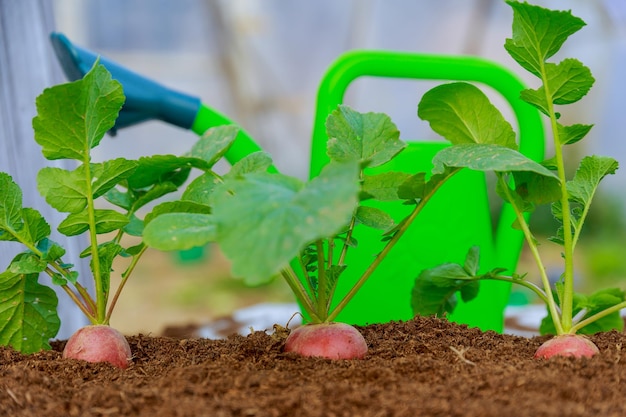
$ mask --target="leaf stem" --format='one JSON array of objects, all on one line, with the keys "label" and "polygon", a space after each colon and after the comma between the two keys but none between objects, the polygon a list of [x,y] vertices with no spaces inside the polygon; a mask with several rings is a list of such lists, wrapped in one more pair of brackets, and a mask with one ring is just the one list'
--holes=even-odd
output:
[{"label": "leaf stem", "polygon": [[[483,279],[494,280],[508,282],[513,284],[522,286],[531,290],[546,304],[549,304],[549,299],[547,295],[543,289],[534,283],[523,280],[501,275],[489,275],[480,278]],[[559,311],[558,306],[557,307],[557,311]]]},{"label": "leaf stem", "polygon": [[108,309],[105,320],[105,323],[108,324],[120,295],[126,283],[130,277],[134,270],[139,260],[146,251],[148,247],[144,245],[140,251],[140,252],[133,256],[132,260],[129,266],[126,271],[121,275],[122,279],[113,297]]},{"label": "leaf stem", "polygon": [[532,255],[539,270],[540,276],[546,297],[543,299],[546,303],[553,319],[557,334],[561,334],[565,333],[560,318],[562,314],[555,303],[548,276],[543,262],[539,253],[536,241],[530,230],[527,222],[522,212],[516,204],[514,199],[511,195],[509,186],[503,173],[496,173],[502,189],[506,196],[507,200],[511,205],[513,209],[520,227],[521,228]]},{"label": "leaf stem", "polygon": [[[96,324],[96,318],[94,312],[90,311],[89,306],[82,302],[70,287],[66,283],[65,285],[61,285],[61,287],[89,320],[92,324]],[[48,275],[52,277],[55,273],[48,268],[45,271]]]},{"label": "leaf stem", "polygon": [[86,187],[87,209],[92,262],[92,271],[95,285],[96,299],[96,319],[98,324],[104,324],[106,321],[106,305],[107,303],[104,285],[101,275],[101,270],[97,238],[95,212],[95,207],[93,195],[91,167],[90,168],[89,145],[90,144],[86,143],[85,158],[83,162],[86,182]]},{"label": "leaf stem", "polygon": [[592,323],[608,315],[621,310],[621,309],[626,308],[626,300],[620,303],[610,307],[591,316],[573,325],[569,330],[569,334],[576,334],[579,330]]},{"label": "leaf stem", "polygon": [[313,302],[311,298],[290,266],[281,271],[281,274],[304,309],[309,315],[313,323],[320,323],[324,321],[317,315]]},{"label": "leaf stem", "polygon": [[317,305],[316,311],[318,316],[323,320],[325,320],[328,314],[327,307],[327,288],[326,265],[325,261],[323,243],[321,239],[318,239],[315,243],[316,247],[318,268],[318,272],[317,295],[316,299]]},{"label": "leaf stem", "polygon": [[375,271],[380,264],[406,231],[424,207],[440,187],[455,174],[461,169],[453,169],[448,176],[437,183],[428,194],[424,195],[413,210],[403,221],[401,226],[387,243],[383,249],[376,257],[356,283],[338,304],[334,308],[327,317],[327,321],[333,321],[337,316],[346,306]]},{"label": "leaf stem", "polygon": [[545,63],[541,59],[541,76],[544,89],[546,102],[552,130],[558,176],[560,180],[562,215],[564,258],[563,293],[561,303],[562,313],[560,319],[562,331],[566,333],[570,332],[573,322],[573,306],[574,286],[573,240],[569,196],[567,188],[567,182],[564,164],[563,149],[559,136],[557,119],[554,109],[552,94],[549,87],[548,79],[545,67]]}]

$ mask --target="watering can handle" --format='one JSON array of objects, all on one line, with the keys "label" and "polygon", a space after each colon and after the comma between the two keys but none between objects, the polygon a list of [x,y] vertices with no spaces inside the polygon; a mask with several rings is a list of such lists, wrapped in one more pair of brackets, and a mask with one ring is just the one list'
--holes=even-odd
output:
[{"label": "watering can handle", "polygon": [[[311,175],[317,175],[328,160],[325,149],[327,139],[325,131],[325,122],[328,115],[342,102],[348,86],[356,79],[364,76],[409,79],[459,81],[478,82],[491,87],[501,94],[511,106],[518,122],[520,151],[529,158],[538,161],[543,160],[544,148],[544,130],[538,111],[520,99],[520,91],[526,88],[520,80],[506,68],[482,58],[465,56],[448,56],[382,51],[357,50],[346,53],[338,58],[328,69],[320,85],[317,100],[316,114],[313,129],[313,137],[311,155]],[[516,265],[523,242],[519,239],[508,239],[513,234],[521,233],[511,227],[515,217],[512,207],[504,203],[496,232],[495,240],[499,259],[506,263],[503,267],[511,268]],[[500,247],[497,242],[519,242],[516,247]]]}]

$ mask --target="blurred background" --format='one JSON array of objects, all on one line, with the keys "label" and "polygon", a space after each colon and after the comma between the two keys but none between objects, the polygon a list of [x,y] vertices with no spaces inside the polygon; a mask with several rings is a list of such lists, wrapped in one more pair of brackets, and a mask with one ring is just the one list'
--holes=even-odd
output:
[{"label": "blurred background", "polygon": [[[73,43],[96,52],[169,87],[198,96],[202,101],[237,121],[274,159],[279,170],[303,179],[308,176],[309,150],[317,87],[327,67],[344,51],[363,48],[442,54],[476,55],[497,61],[512,69],[533,88],[537,84],[505,52],[502,45],[511,32],[511,9],[501,0],[391,0],[176,0],[54,0],[43,7],[54,29],[65,34]],[[226,315],[239,308],[266,301],[289,302],[293,298],[281,281],[261,289],[250,289],[229,277],[229,267],[217,248],[211,247],[192,253],[150,253],[150,261],[144,261],[120,299],[112,324],[126,333],[159,333],[169,325],[205,322]],[[575,168],[584,153],[611,155],[626,165],[626,143],[623,139],[624,104],[620,101],[626,92],[626,2],[622,0],[532,0],[534,4],[552,8],[569,9],[589,25],[571,38],[557,57],[576,57],[589,67],[597,80],[589,96],[564,110],[563,123],[592,123],[596,125],[586,140],[568,149],[568,157]],[[580,288],[586,290],[618,283],[626,276],[626,243],[623,225],[626,178],[626,169],[604,182],[590,220],[581,261]],[[421,95],[432,83],[365,78],[357,81],[349,90],[345,101],[357,110],[387,112],[397,124],[404,139],[434,139],[434,134],[416,117],[416,107]],[[197,138],[196,134],[158,122],[148,122],[118,131],[117,137],[108,137],[95,152],[95,159],[187,152]],[[554,229],[548,212],[539,211],[532,221],[548,235]],[[555,245],[554,258],[558,263],[559,249]]]}]

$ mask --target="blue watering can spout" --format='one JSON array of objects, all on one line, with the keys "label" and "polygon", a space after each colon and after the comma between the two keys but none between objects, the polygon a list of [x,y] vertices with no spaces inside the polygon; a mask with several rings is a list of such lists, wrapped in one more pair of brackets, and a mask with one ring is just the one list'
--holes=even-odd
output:
[{"label": "blue watering can spout", "polygon": [[[126,97],[126,101],[111,133],[115,134],[116,130],[148,120],[160,120],[187,129],[191,129],[201,105],[199,98],[178,92],[165,87],[160,84],[131,71],[104,57],[100,57],[100,63],[105,66],[115,79],[122,84]],[[73,45],[67,37],[60,33],[52,33],[50,36],[53,47],[63,70],[67,78],[72,81],[80,79],[89,71],[99,56],[85,49]]]}]

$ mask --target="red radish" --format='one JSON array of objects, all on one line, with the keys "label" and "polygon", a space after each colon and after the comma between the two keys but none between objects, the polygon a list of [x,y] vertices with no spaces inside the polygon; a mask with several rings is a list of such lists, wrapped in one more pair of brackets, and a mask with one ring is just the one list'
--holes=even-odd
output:
[{"label": "red radish", "polygon": [[331,322],[329,323],[307,324],[292,331],[286,340],[284,350],[287,352],[296,352],[303,356],[314,357],[321,357],[331,359],[359,359],[364,357],[367,353],[368,349],[365,340],[359,331],[352,326],[344,323]]},{"label": "red radish", "polygon": [[557,336],[543,343],[537,350],[534,356],[535,358],[546,359],[556,356],[570,356],[578,358],[583,357],[590,357],[600,352],[595,344],[585,336],[569,334],[565,334],[563,335]]},{"label": "red radish", "polygon": [[124,336],[118,331],[107,325],[90,325],[80,329],[70,337],[63,351],[63,358],[68,358],[88,361],[89,362],[107,362],[119,368],[124,369],[128,367],[131,356],[130,346]]}]

